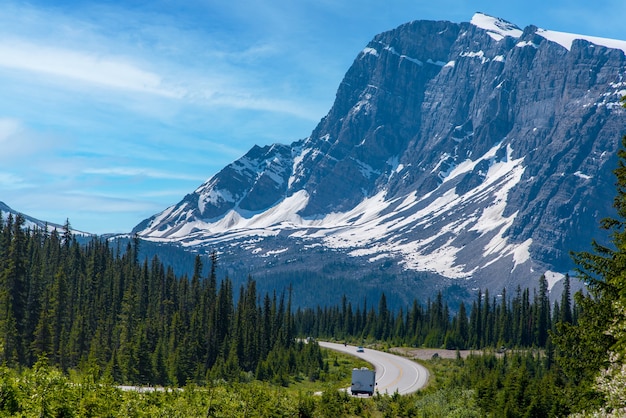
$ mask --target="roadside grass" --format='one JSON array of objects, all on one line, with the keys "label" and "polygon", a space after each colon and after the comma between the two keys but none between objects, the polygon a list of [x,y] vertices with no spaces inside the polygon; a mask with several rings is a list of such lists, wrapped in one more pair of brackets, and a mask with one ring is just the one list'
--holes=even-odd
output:
[{"label": "roadside grass", "polygon": [[464,389],[464,385],[459,380],[462,374],[463,362],[459,357],[455,359],[437,356],[427,360],[421,359],[412,359],[423,365],[429,370],[430,376],[427,386],[403,399],[411,405],[410,409],[415,416],[424,417],[437,417],[441,416],[452,417],[477,418],[485,416],[476,403],[475,392],[471,389]]},{"label": "roadside grass", "polygon": [[296,393],[313,394],[331,390],[338,390],[350,387],[352,369],[355,368],[367,367],[372,369],[372,365],[357,357],[331,350],[322,348],[322,354],[324,362],[324,369],[319,372],[319,376],[313,381],[310,376],[302,374],[297,375],[290,380],[289,385],[286,389],[289,392]]}]

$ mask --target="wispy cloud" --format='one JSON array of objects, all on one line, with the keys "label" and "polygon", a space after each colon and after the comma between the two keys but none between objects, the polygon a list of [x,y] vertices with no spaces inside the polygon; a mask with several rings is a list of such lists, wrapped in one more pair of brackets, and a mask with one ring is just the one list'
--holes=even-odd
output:
[{"label": "wispy cloud", "polygon": [[[8,0],[0,13],[0,69],[4,69],[2,77],[24,80],[24,73],[38,75],[32,80],[45,98],[47,88],[52,84],[55,92],[67,91],[79,99],[87,96],[108,106],[123,107],[132,113],[156,118],[177,117],[177,107],[195,106],[194,112],[205,112],[208,118],[226,109],[292,116],[304,121],[318,122],[332,99],[338,75],[321,87],[313,83],[309,73],[323,74],[328,71],[329,64],[319,65],[319,52],[292,49],[303,32],[298,28],[305,19],[305,13],[299,12],[297,21],[293,21],[294,13],[300,9],[283,0],[275,5],[267,5],[249,0],[243,0],[235,4],[191,1],[182,8],[172,9],[162,2],[130,8],[121,3],[93,4],[85,1],[70,9],[37,1],[25,4]],[[294,68],[290,74],[284,71],[289,67]],[[321,90],[326,100],[319,100]]]},{"label": "wispy cloud", "polygon": [[10,190],[17,190],[26,189],[32,187],[32,184],[28,183],[26,180],[19,176],[9,172],[0,172],[0,188]]},{"label": "wispy cloud", "polygon": [[[46,221],[62,224],[68,218],[74,228],[87,232],[99,234],[128,232],[137,224],[138,220],[145,218],[163,209],[163,204],[159,202],[130,196],[98,193],[89,190],[81,191],[77,190],[59,194],[52,190],[46,191],[42,189],[42,193],[17,195],[9,201],[4,201],[12,208]],[[42,202],[47,202],[43,206]]]},{"label": "wispy cloud", "polygon": [[121,177],[145,177],[155,179],[202,181],[204,179],[182,173],[176,173],[157,170],[146,168],[120,167],[112,167],[108,168],[90,168],[83,170],[83,174]]},{"label": "wispy cloud", "polygon": [[[198,106],[225,107],[289,114],[304,119],[320,118],[312,105],[304,98],[296,102],[290,97],[283,95],[264,84],[258,84],[259,73],[247,72],[245,68],[237,68],[226,62],[207,64],[207,69],[185,68],[174,62],[164,66],[165,72],[160,73],[144,67],[127,57],[107,55],[97,51],[83,51],[13,39],[0,41],[0,68],[37,73],[39,77],[44,76],[51,77],[58,81],[65,81],[68,90],[81,90],[93,92],[93,87],[113,90],[122,93],[138,93],[181,101]],[[129,103],[125,95],[120,98],[123,105],[139,112],[146,111],[146,107],[137,104],[140,98],[134,96]],[[261,46],[244,52],[247,57],[253,56],[271,48],[270,46]],[[152,65],[158,67],[160,56]],[[143,62],[156,57],[143,57]],[[159,108],[152,103],[149,108]]]},{"label": "wispy cloud", "polygon": [[85,82],[111,88],[136,92],[146,93],[175,98],[180,97],[180,93],[163,86],[162,77],[152,72],[144,70],[119,57],[99,56],[91,53],[34,44],[22,41],[5,41],[0,41],[0,67],[29,71],[67,78],[80,82]]},{"label": "wispy cloud", "polygon": [[39,134],[29,129],[19,120],[15,118],[0,118],[0,162],[3,163],[5,170],[8,165],[23,163],[22,159],[32,157],[35,155],[45,155],[52,147],[61,145],[63,141],[60,140],[56,141],[52,137]]}]

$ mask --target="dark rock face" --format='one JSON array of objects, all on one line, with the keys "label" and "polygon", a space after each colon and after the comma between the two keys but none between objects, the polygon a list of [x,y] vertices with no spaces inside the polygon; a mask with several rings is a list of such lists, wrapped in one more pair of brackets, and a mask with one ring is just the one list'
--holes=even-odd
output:
[{"label": "dark rock face", "polygon": [[619,100],[626,91],[624,52],[578,39],[565,46],[554,41],[549,32],[530,26],[523,31],[504,21],[479,15],[470,23],[415,21],[376,36],[357,57],[338,88],[335,104],[308,138],[288,145],[257,146],[210,179],[175,206],[139,224],[135,231],[145,238],[175,240],[188,245],[218,247],[235,258],[248,257],[266,269],[270,258],[283,268],[316,268],[300,260],[312,247],[332,249],[334,256],[358,260],[365,266],[394,265],[394,275],[415,272],[430,273],[436,278],[464,279],[473,286],[496,288],[530,283],[547,270],[565,273],[572,267],[568,252],[585,249],[598,233],[598,219],[612,215],[615,154],[626,123]]}]

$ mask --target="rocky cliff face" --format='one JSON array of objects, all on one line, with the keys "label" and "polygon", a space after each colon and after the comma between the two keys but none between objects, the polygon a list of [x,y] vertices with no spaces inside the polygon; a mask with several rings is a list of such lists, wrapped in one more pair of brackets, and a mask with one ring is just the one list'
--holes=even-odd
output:
[{"label": "rocky cliff face", "polygon": [[[146,239],[174,241],[198,248],[204,246],[221,251],[225,260],[244,262],[250,271],[323,269],[329,263],[348,263],[359,278],[384,270],[397,291],[419,293],[416,284],[428,282],[430,290],[456,284],[499,290],[519,284],[530,287],[545,272],[565,273],[572,267],[568,251],[585,249],[598,233],[598,219],[612,214],[615,155],[626,120],[619,101],[626,92],[625,42],[580,37],[531,27],[522,30],[504,21],[477,13],[470,23],[415,21],[376,36],[357,56],[339,87],[333,107],[308,138],[286,145],[256,147],[208,180],[178,204],[142,222],[134,231]],[[551,284],[561,276],[552,273]]]}]

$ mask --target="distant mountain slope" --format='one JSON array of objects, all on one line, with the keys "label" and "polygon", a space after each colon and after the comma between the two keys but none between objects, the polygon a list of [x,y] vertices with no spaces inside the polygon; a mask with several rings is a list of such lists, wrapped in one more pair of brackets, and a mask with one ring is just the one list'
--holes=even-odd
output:
[{"label": "distant mountain slope", "polygon": [[[20,213],[25,220],[24,228],[32,228],[36,227],[40,229],[48,229],[48,231],[52,231],[55,229],[58,231],[62,231],[64,227],[63,225],[53,223],[44,221],[38,219],[15,210],[10,207],[6,204],[0,200],[0,212],[2,216],[2,220],[5,222],[9,214],[15,216]],[[72,232],[78,235],[85,236],[90,236],[91,234],[85,232],[79,231],[72,229]]]},{"label": "distant mountain slope", "polygon": [[548,271],[551,286],[572,267],[568,251],[585,249],[599,233],[598,220],[612,214],[613,176],[619,139],[626,131],[626,119],[619,100],[626,92],[626,42],[559,33],[530,26],[523,30],[506,21],[478,13],[467,23],[415,21],[376,36],[358,55],[339,87],[334,105],[308,138],[286,145],[257,146],[212,177],[177,204],[142,222],[132,231],[149,240],[177,242],[196,249],[217,249],[231,268],[269,276],[314,270],[323,276],[348,276],[352,281],[339,287],[368,286],[373,289],[384,287],[401,298],[409,294],[431,294],[434,290],[452,286],[492,288],[532,286],[540,275]]}]

